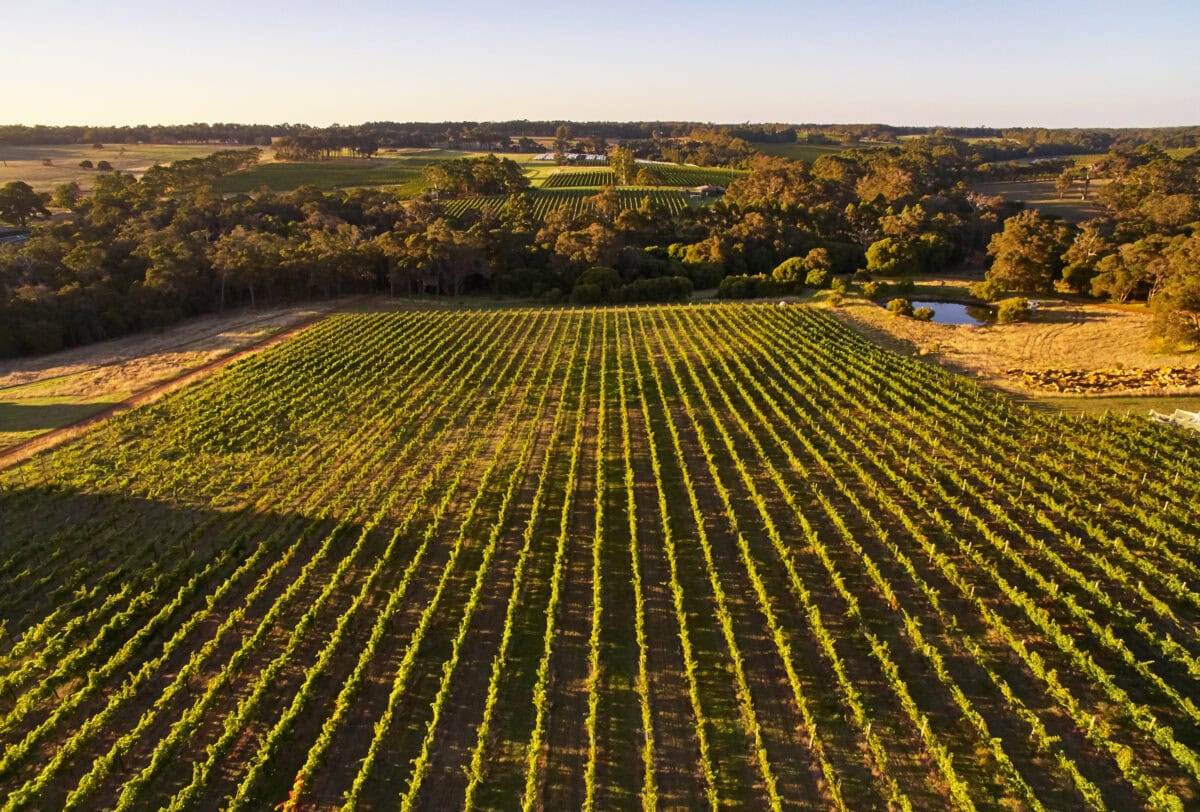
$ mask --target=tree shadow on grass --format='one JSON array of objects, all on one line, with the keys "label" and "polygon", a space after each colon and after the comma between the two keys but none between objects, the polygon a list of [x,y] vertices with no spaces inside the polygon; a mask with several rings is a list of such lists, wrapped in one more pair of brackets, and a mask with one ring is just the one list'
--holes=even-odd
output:
[{"label": "tree shadow on grass", "polygon": [[9,401],[0,403],[0,432],[18,432],[47,431],[61,427],[85,418],[111,406],[112,402],[62,403],[39,404]]}]

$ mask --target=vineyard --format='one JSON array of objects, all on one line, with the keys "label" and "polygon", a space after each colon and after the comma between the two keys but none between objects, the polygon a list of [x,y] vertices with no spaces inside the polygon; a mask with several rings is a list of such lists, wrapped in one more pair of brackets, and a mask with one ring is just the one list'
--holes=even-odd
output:
[{"label": "vineyard", "polygon": [[120,415],[71,444],[0,474],[0,742],[0,803],[3,809],[670,808],[945,809],[1200,808],[1200,457],[1195,437],[1133,417],[1071,418],[1025,408],[934,367],[879,349],[819,311],[799,306],[717,305],[589,310],[419,311],[338,315],[152,405]]},{"label": "vineyard", "polygon": [[[566,208],[576,215],[583,215],[592,205],[591,198],[595,196],[597,190],[584,190],[576,189],[544,191],[534,189],[527,193],[532,201],[533,218],[540,222],[552,211]],[[676,214],[689,206],[686,193],[676,190],[641,189],[621,188],[616,190],[623,208],[635,209],[647,198],[670,213]],[[442,206],[449,215],[457,217],[473,209],[480,209],[489,205],[501,211],[504,207],[508,198],[502,196],[484,196],[445,201]]]},{"label": "vineyard", "polygon": [[[693,187],[709,184],[726,186],[740,174],[728,169],[708,169],[670,165],[653,165],[646,167],[662,176],[664,186],[681,187]],[[597,188],[616,184],[616,174],[610,170],[586,170],[582,171],[563,171],[550,175],[542,184],[543,189],[577,188]]]}]

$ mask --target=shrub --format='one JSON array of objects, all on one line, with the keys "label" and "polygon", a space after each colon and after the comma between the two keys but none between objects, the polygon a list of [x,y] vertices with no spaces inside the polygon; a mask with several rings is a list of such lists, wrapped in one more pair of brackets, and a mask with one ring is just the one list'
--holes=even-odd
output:
[{"label": "shrub", "polygon": [[991,301],[999,298],[1003,291],[1000,285],[990,279],[973,283],[970,287],[971,294],[980,299],[987,301]]},{"label": "shrub", "polygon": [[776,266],[772,272],[772,277],[775,282],[786,285],[798,285],[802,283],[807,272],[804,259],[800,257],[791,257]]},{"label": "shrub", "polygon": [[692,281],[685,276],[663,276],[636,280],[617,289],[614,293],[615,300],[621,302],[663,302],[684,300],[689,297],[693,289]]},{"label": "shrub", "polygon": [[829,271],[822,269],[813,269],[808,272],[805,278],[805,285],[814,288],[824,288],[828,282],[829,276]]},{"label": "shrub", "polygon": [[845,280],[840,278],[834,278],[830,285],[831,290],[840,294],[845,294],[847,291],[847,284]]},{"label": "shrub", "polygon": [[887,307],[888,311],[899,316],[912,316],[914,312],[910,300],[902,298],[894,298],[888,302]]},{"label": "shrub", "polygon": [[842,293],[834,290],[827,298],[828,304],[832,307],[838,307],[844,302],[844,297]]},{"label": "shrub", "polygon": [[582,283],[577,283],[573,288],[571,295],[571,303],[578,305],[592,305],[600,303],[604,300],[604,295],[602,289],[597,285],[592,283],[584,282]]},{"label": "shrub", "polygon": [[1028,299],[1018,297],[1014,297],[1000,301],[997,314],[997,322],[1002,323],[1010,323],[1028,321],[1032,312]]},{"label": "shrub", "polygon": [[725,299],[746,299],[778,295],[779,287],[771,278],[764,275],[732,275],[726,277],[722,280],[717,293],[718,298]]},{"label": "shrub", "polygon": [[80,168],[89,170],[94,168],[94,165],[92,161],[88,159],[83,159],[79,164]]},{"label": "shrub", "polygon": [[105,160],[100,160],[96,166],[97,170],[102,171],[112,171],[113,168],[109,162]]},{"label": "shrub", "polygon": [[694,289],[718,288],[724,275],[724,270],[721,265],[713,263],[698,263],[686,267],[685,272],[690,279]]},{"label": "shrub", "polygon": [[934,309],[927,307],[913,309],[912,318],[922,321],[932,321],[934,314]]},{"label": "shrub", "polygon": [[863,284],[861,290],[863,296],[872,299],[886,293],[888,288],[886,283],[875,281],[868,281]]}]

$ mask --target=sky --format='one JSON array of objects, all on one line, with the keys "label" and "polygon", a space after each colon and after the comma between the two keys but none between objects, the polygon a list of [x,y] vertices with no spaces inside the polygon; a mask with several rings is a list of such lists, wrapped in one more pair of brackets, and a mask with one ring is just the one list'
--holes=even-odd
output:
[{"label": "sky", "polygon": [[969,126],[1122,127],[1200,124],[1200,0],[939,2],[764,2],[626,2],[595,3],[477,2],[210,0],[181,3],[139,0],[29,2],[0,0],[0,74],[6,77],[0,124],[165,124],[199,122],[351,124],[367,121],[485,121],[533,119],[826,123]]}]

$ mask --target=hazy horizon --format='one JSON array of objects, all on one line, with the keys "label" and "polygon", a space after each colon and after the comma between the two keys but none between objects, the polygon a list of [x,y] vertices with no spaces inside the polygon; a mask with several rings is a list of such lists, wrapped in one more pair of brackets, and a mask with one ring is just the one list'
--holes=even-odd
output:
[{"label": "hazy horizon", "polygon": [[122,0],[102,6],[67,1],[51,17],[30,5],[5,11],[6,45],[0,60],[8,75],[32,77],[5,105],[4,124],[113,126],[199,122],[350,124],[372,121],[450,121],[559,120],[833,123],[875,123],[921,127],[1181,127],[1200,123],[1200,59],[1191,40],[1200,28],[1200,4],[1163,0],[1141,4],[1064,2],[1051,9],[1025,0],[987,8],[931,2],[912,9],[880,2],[793,4],[780,9],[758,0],[733,8],[709,2],[609,5],[602,13],[569,12],[542,2],[512,8],[465,2],[446,12],[421,4],[362,2],[334,14],[316,2],[266,2],[243,8],[228,0],[173,9],[143,0]]}]

